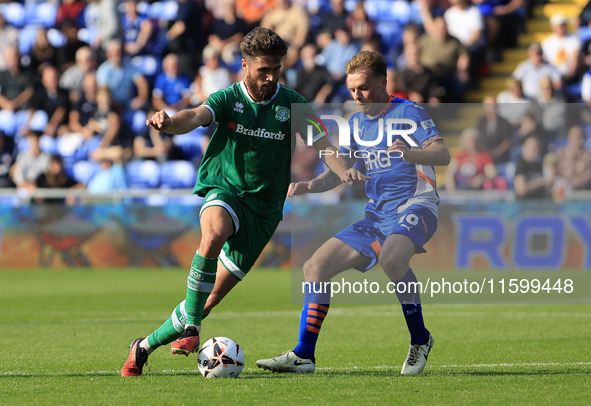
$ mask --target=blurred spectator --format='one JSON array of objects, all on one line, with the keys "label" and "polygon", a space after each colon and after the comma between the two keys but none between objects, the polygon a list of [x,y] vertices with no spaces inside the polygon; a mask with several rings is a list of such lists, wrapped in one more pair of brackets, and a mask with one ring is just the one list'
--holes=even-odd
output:
[{"label": "blurred spectator", "polygon": [[237,17],[235,8],[232,0],[224,0],[220,6],[223,12],[222,16],[213,20],[211,29],[211,33],[208,37],[208,45],[213,46],[222,57],[223,61],[230,67],[234,67],[241,59],[239,44],[245,34],[249,31],[249,27],[242,18]]},{"label": "blurred spectator", "polygon": [[175,53],[179,56],[181,63],[181,67],[183,71],[192,73],[196,71],[199,65],[199,58],[204,45],[202,41],[206,38],[204,26],[204,19],[208,16],[207,11],[202,3],[194,0],[177,0],[178,4],[177,18],[168,29],[166,33],[166,38],[168,42],[165,53]]},{"label": "blurred spectator", "polygon": [[28,148],[18,154],[15,162],[11,169],[11,174],[12,182],[20,189],[34,190],[36,186],[35,181],[39,175],[46,171],[49,164],[49,155],[41,150],[39,141],[42,133],[35,131],[31,131],[26,137],[28,144]]},{"label": "blurred spectator", "polygon": [[122,159],[128,160],[132,153],[132,144],[131,135],[123,123],[119,111],[114,107],[108,90],[104,89],[98,89],[96,96],[97,109],[88,124],[95,134],[100,136],[100,142],[95,150],[90,151],[90,155],[93,160],[100,161],[96,156],[103,156],[115,154]]},{"label": "blurred spectator", "polygon": [[532,109],[541,122],[541,126],[546,136],[552,138],[556,135],[562,133],[565,129],[567,113],[567,106],[563,99],[557,95],[554,89],[550,78],[546,77],[542,77],[539,84],[540,88],[537,98],[532,103]]},{"label": "blurred spectator", "polygon": [[[65,172],[62,158],[58,155],[51,155],[49,159],[49,163],[46,171],[42,173],[36,178],[35,182],[36,188],[57,188],[61,189],[78,188],[82,188],[85,186],[73,179]],[[41,202],[45,203],[60,204],[66,203],[71,204],[76,200],[71,196],[70,198],[36,198],[35,202],[39,203]]]},{"label": "blurred spectator", "polygon": [[291,173],[291,181],[293,182],[308,181],[314,178],[316,174],[316,170],[319,161],[318,154],[315,149],[307,145],[301,137],[296,137],[296,144],[292,160]]},{"label": "blurred spectator", "polygon": [[122,43],[118,40],[112,40],[107,47],[107,60],[98,67],[96,79],[99,87],[108,89],[115,103],[124,110],[129,109],[138,110],[146,107],[149,90],[146,78],[138,71],[128,61],[123,59],[123,52]]},{"label": "blurred spectator", "polygon": [[235,7],[238,17],[239,17],[252,27],[258,26],[263,17],[276,6],[276,0],[235,0]]},{"label": "blurred spectator", "polygon": [[16,118],[14,112],[19,112],[29,107],[29,102],[34,93],[34,78],[26,71],[21,68],[20,61],[20,55],[17,47],[13,46],[9,46],[5,49],[4,60],[8,69],[0,72],[0,113],[3,113],[0,119],[5,120],[7,125],[5,129],[8,135],[15,135],[17,127],[14,122]]},{"label": "blurred spectator", "polygon": [[501,51],[506,48],[514,48],[517,44],[517,37],[519,32],[523,25],[525,0],[473,0],[473,2],[479,9],[484,18],[485,24],[486,38],[489,50],[493,52],[493,60],[499,60],[501,57]]},{"label": "blurred spectator", "polygon": [[110,151],[97,151],[94,156],[95,160],[100,163],[100,171],[91,178],[87,186],[88,192],[94,194],[102,194],[111,192],[117,190],[124,190],[128,189],[128,185],[120,149],[119,151],[114,149]]},{"label": "blurred spectator", "polygon": [[26,126],[30,126],[35,114],[42,111],[47,117],[47,123],[42,130],[43,134],[55,137],[63,133],[65,129],[60,126],[66,124],[70,108],[69,97],[68,92],[59,86],[59,74],[57,70],[54,66],[48,65],[43,68],[41,80],[42,85],[35,93],[30,111],[30,116]]},{"label": "blurred spectator", "polygon": [[402,92],[406,93],[407,99],[419,103],[439,103],[438,90],[436,79],[431,70],[425,67],[420,64],[420,50],[417,44],[408,44],[404,51],[406,63],[406,67],[398,71],[396,75],[396,80],[398,80],[398,87]]},{"label": "blurred spectator", "polygon": [[66,23],[71,23],[75,25],[75,26],[80,25],[82,18],[82,14],[86,4],[84,1],[78,0],[62,0],[59,5],[57,10],[56,21],[56,27],[62,27]]},{"label": "blurred spectator", "polygon": [[524,96],[521,81],[511,77],[506,80],[506,89],[497,95],[498,112],[500,116],[504,118],[514,126],[518,125],[522,117],[528,110],[530,106],[530,102],[528,98]]},{"label": "blurred spectator", "polygon": [[349,33],[345,26],[343,26],[336,29],[334,33],[335,37],[326,48],[322,50],[321,55],[324,62],[324,65],[332,77],[336,84],[340,84],[344,83],[344,67],[349,60],[360,51],[359,43],[351,42],[351,38]]},{"label": "blurred spectator", "polygon": [[[418,41],[421,57],[421,64],[432,71],[437,79],[439,85],[446,89],[445,101],[454,102],[461,101],[464,90],[469,80],[469,72],[470,60],[468,52],[464,45],[456,38],[449,35],[446,23],[442,16],[432,19],[432,24],[425,25],[426,33],[420,37]],[[424,20],[429,20],[431,17],[423,10]],[[430,29],[426,29],[429,25]]]},{"label": "blurred spectator", "polygon": [[506,119],[499,115],[497,102],[495,96],[489,95],[484,98],[482,105],[484,113],[478,120],[476,126],[479,132],[479,140],[482,150],[489,152],[495,164],[507,163],[510,159],[510,152],[515,129]]},{"label": "blurred spectator", "polygon": [[98,43],[105,53],[111,41],[119,39],[121,35],[121,19],[118,5],[120,0],[99,0],[99,8],[100,12],[98,22]]},{"label": "blurred spectator", "polygon": [[152,49],[150,43],[153,32],[153,23],[145,16],[138,13],[138,0],[124,0],[124,8],[125,12],[122,16],[122,23],[124,46],[126,54],[131,56],[139,54],[150,53]]},{"label": "blurred spectator", "polygon": [[285,61],[285,68],[291,67],[296,61],[299,55],[299,51],[304,44],[309,31],[310,23],[308,14],[301,6],[292,4],[292,0],[276,0],[276,6],[266,14],[260,22],[262,27],[271,29],[277,33],[283,40],[287,42],[289,48]]},{"label": "blurred spectator", "polygon": [[331,11],[326,12],[322,15],[321,22],[319,28],[319,34],[324,32],[329,33],[334,33],[336,30],[346,26],[348,16],[348,12],[345,8],[345,0],[330,0],[330,5]]},{"label": "blurred spectator", "polygon": [[154,88],[152,94],[152,105],[157,110],[167,110],[169,114],[173,114],[178,111],[186,108],[190,102],[190,80],[188,76],[180,72],[179,60],[177,55],[171,53],[164,58],[162,64],[163,72],[159,74],[156,79]]},{"label": "blurred spectator", "polygon": [[538,96],[540,79],[543,77],[549,77],[552,81],[553,86],[555,90],[561,90],[562,84],[559,72],[550,64],[544,60],[542,47],[539,42],[533,42],[528,48],[528,59],[519,64],[512,74],[513,77],[521,82],[523,90],[523,94],[530,99],[534,99]]},{"label": "blurred spectator", "polygon": [[79,30],[73,22],[67,19],[61,26],[61,31],[65,38],[66,43],[57,49],[56,58],[56,65],[62,73],[64,72],[75,63],[76,54],[78,50],[87,45],[77,37]]},{"label": "blurred spectator", "polygon": [[470,78],[472,82],[477,83],[479,76],[479,71],[480,67],[484,61],[484,24],[482,15],[479,9],[472,4],[470,0],[450,0],[451,6],[445,11],[443,16],[449,31],[449,35],[456,38],[465,46],[469,53],[470,57]]},{"label": "blurred spectator", "polygon": [[318,103],[326,103],[333,89],[332,78],[330,74],[324,66],[321,66],[316,63],[317,55],[317,49],[315,44],[307,44],[302,49],[300,55],[302,66],[297,72],[296,81],[294,89],[304,97],[307,101]]},{"label": "blurred spectator", "polygon": [[369,19],[369,17],[365,9],[363,2],[360,2],[355,5],[353,12],[347,17],[346,22],[347,26],[354,41],[366,41],[375,36],[375,22]]},{"label": "blurred spectator", "polygon": [[[412,45],[418,45],[418,40],[421,35],[421,31],[419,27],[413,24],[408,24],[404,29],[402,33],[402,42],[399,47],[392,47],[389,53],[393,62],[397,69],[402,69],[406,67],[406,59],[404,55],[404,50],[407,46]],[[377,51],[379,52],[379,48]]]},{"label": "blurred spectator", "polygon": [[516,130],[516,137],[514,140],[514,157],[517,153],[517,151],[527,139],[532,137],[538,139],[539,142],[540,152],[543,156],[546,150],[547,138],[541,126],[540,122],[532,109],[528,109],[521,118]]},{"label": "blurred spectator", "polygon": [[526,139],[522,147],[522,154],[517,158],[514,182],[514,188],[516,197],[523,199],[536,198],[546,198],[551,197],[551,189],[554,181],[553,176],[544,176],[544,169],[542,163],[542,158],[540,141],[535,137],[531,136]]},{"label": "blurred spectator", "polygon": [[[4,56],[6,50],[8,46],[18,46],[18,37],[19,33],[18,30],[7,23],[1,12],[0,15],[0,55]],[[3,71],[7,69],[5,58],[0,58],[0,71]]]},{"label": "blurred spectator", "polygon": [[570,128],[568,132],[568,144],[558,149],[556,153],[557,163],[557,175],[562,178],[567,180],[572,190],[591,190],[591,151],[585,148],[585,136],[581,126],[575,125]]},{"label": "blurred spectator", "polygon": [[94,116],[98,108],[96,98],[97,87],[96,80],[96,74],[93,72],[89,72],[83,77],[82,90],[79,98],[73,105],[69,115],[69,128],[74,133],[81,134],[85,140],[90,140],[95,134],[95,125],[91,120]]},{"label": "blurred spectator", "polygon": [[227,87],[232,84],[232,75],[228,69],[221,65],[219,52],[208,45],[203,49],[203,57],[204,65],[199,68],[198,73],[192,86],[194,95],[191,99],[191,103],[195,105],[202,103],[211,93]]},{"label": "blurred spectator", "polygon": [[56,48],[50,44],[47,35],[47,30],[41,27],[37,29],[34,43],[30,55],[30,61],[29,68],[40,74],[46,65],[51,65],[55,66],[56,62],[57,54]]},{"label": "blurred spectator", "polygon": [[182,153],[178,147],[173,142],[173,136],[167,133],[161,132],[151,127],[146,126],[144,130],[135,135],[133,142],[133,155],[134,159],[154,159],[161,162],[172,160],[178,160],[183,159]]},{"label": "blurred spectator", "polygon": [[445,185],[447,191],[464,190],[482,190],[485,182],[489,183],[488,188],[492,188],[493,182],[497,176],[496,170],[491,156],[488,152],[479,150],[478,145],[479,132],[476,128],[470,127],[464,130],[460,136],[460,150],[452,156],[451,161],[446,170]]},{"label": "blurred spectator", "polygon": [[567,20],[565,16],[561,14],[555,14],[551,16],[550,21],[553,33],[547,38],[542,43],[543,54],[551,65],[553,65],[566,83],[572,82],[578,78],[578,71],[580,64],[581,43],[577,37],[567,33]]},{"label": "blurred spectator", "polygon": [[80,48],[76,51],[75,64],[69,67],[62,75],[59,82],[60,86],[69,92],[70,102],[75,103],[81,97],[83,80],[85,75],[90,72],[93,64],[92,56],[92,52],[88,45]]},{"label": "blurred spectator", "polygon": [[4,133],[0,131],[0,188],[5,188],[14,187],[13,183],[10,176],[10,171],[13,164],[14,158],[14,143],[13,138],[7,137]]}]

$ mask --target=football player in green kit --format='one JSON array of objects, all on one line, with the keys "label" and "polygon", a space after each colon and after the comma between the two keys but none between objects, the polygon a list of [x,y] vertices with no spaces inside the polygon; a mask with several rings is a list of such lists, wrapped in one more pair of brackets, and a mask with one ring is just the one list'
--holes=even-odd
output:
[{"label": "football player in green kit", "polygon": [[[192,262],[188,278],[186,299],[177,306],[168,320],[148,337],[135,339],[130,346],[130,354],[121,371],[121,376],[139,376],[151,352],[160,346],[170,343],[172,353],[187,355],[198,350],[201,320],[249,271],[272,236],[282,217],[283,206],[290,182],[290,164],[296,134],[292,134],[290,112],[292,103],[306,103],[305,99],[293,90],[278,83],[282,62],[287,52],[287,45],[274,31],[258,27],[245,36],[240,45],[245,79],[213,94],[202,105],[194,109],[181,111],[171,117],[162,111],[155,113],[146,123],[158,130],[174,134],[187,133],[200,126],[206,126],[215,121],[219,124],[212,137],[200,166],[194,193],[205,198],[200,213],[202,239]],[[361,172],[349,167],[344,159],[340,158],[324,133],[316,133],[313,139],[316,150],[334,150],[333,154],[325,154],[325,164],[347,184],[363,181],[367,178]]]}]

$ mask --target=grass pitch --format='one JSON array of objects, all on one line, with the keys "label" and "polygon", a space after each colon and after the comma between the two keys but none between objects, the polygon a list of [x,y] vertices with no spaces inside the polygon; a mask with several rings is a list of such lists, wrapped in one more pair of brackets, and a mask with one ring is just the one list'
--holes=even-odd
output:
[{"label": "grass pitch", "polygon": [[317,371],[311,375],[286,375],[257,370],[255,359],[271,357],[296,345],[300,306],[290,304],[290,272],[257,269],[248,276],[204,322],[202,341],[214,336],[229,336],[244,348],[247,364],[241,376],[234,380],[210,380],[202,378],[197,370],[195,354],[189,357],[173,356],[166,347],[150,355],[150,363],[140,378],[121,378],[118,374],[127,356],[127,346],[134,338],[148,334],[162,323],[185,295],[186,270],[133,270],[124,269],[115,271],[0,271],[0,405],[49,404],[97,404],[114,405],[137,404],[328,404],[410,404],[587,405],[591,396],[591,305],[425,305],[424,318],[436,341],[425,372],[419,376],[400,376],[399,372],[408,349],[409,338],[399,306],[332,306],[323,328],[317,349]]}]

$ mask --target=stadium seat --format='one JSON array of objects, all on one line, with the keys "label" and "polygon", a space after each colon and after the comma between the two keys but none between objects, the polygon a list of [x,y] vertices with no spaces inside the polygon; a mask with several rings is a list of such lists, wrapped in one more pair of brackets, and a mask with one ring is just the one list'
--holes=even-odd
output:
[{"label": "stadium seat", "polygon": [[20,31],[18,39],[18,45],[21,55],[29,55],[34,45],[37,32],[40,27],[37,25],[27,25]]},{"label": "stadium seat", "polygon": [[161,164],[160,180],[161,188],[168,189],[172,189],[193,188],[195,184],[197,172],[194,165],[191,162],[182,160],[177,160],[175,161],[168,161]]},{"label": "stadium seat", "polygon": [[72,170],[73,178],[77,181],[86,185],[87,185],[94,175],[100,171],[100,164],[96,162],[92,161],[79,161],[73,164]]},{"label": "stadium seat", "polygon": [[159,186],[161,177],[160,174],[160,168],[159,164],[151,160],[138,160],[129,162],[126,166],[126,174],[128,182],[130,188],[140,189],[149,188],[156,188]]},{"label": "stadium seat", "polygon": [[161,64],[160,60],[153,55],[138,55],[131,58],[131,64],[139,71],[144,75],[150,84],[153,84],[157,75],[160,73],[161,68]]},{"label": "stadium seat", "polygon": [[169,0],[167,1],[155,2],[150,5],[147,11],[147,17],[159,20],[171,21],[177,19],[178,7],[178,3],[175,1]]},{"label": "stadium seat", "polygon": [[51,28],[55,27],[57,12],[57,4],[49,2],[37,3],[32,2],[25,5],[26,19],[26,24],[36,24],[44,26],[46,28]]},{"label": "stadium seat", "polygon": [[147,117],[147,112],[140,110],[135,111],[129,110],[123,114],[122,118],[125,123],[132,131],[134,135],[138,134],[146,128],[146,125],[145,125]]},{"label": "stadium seat", "polygon": [[4,17],[7,23],[17,28],[22,28],[25,24],[25,20],[26,14],[24,6],[22,4],[15,2],[9,2],[11,3],[0,4],[0,11]]},{"label": "stadium seat", "polygon": [[178,134],[173,136],[173,144],[177,146],[181,151],[185,159],[191,161],[203,155],[202,149],[203,139],[208,133],[208,129],[202,127],[198,127],[198,128],[188,133],[184,134]]},{"label": "stadium seat", "polygon": [[57,48],[59,48],[65,45],[67,40],[64,34],[61,33],[58,29],[52,28],[48,30],[47,34],[49,43],[53,46]]},{"label": "stadium seat", "polygon": [[54,137],[47,135],[42,135],[40,138],[40,146],[41,150],[49,154],[57,154],[57,141]]}]

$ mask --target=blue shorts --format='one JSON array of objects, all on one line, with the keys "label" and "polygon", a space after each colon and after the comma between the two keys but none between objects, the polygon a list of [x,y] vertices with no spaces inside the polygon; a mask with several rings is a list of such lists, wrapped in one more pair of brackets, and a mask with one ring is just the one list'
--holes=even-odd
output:
[{"label": "blue shorts", "polygon": [[415,244],[417,253],[425,253],[423,246],[432,236],[437,228],[437,217],[429,210],[419,205],[413,205],[399,214],[385,218],[379,218],[370,216],[349,226],[334,236],[369,259],[366,266],[355,268],[362,272],[369,270],[378,262],[379,253],[387,237],[393,234],[400,234],[406,236]]}]

